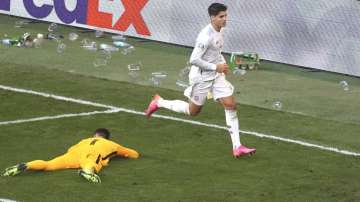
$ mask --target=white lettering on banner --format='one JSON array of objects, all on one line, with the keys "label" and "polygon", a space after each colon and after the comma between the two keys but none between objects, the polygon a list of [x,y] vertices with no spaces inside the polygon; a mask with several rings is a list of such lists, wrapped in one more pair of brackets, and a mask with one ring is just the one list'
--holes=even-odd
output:
[{"label": "white lettering on banner", "polygon": [[117,22],[124,11],[124,8],[121,2],[121,0],[111,0],[113,1],[105,0],[101,0],[101,3],[99,3],[99,11],[102,12],[112,14],[112,26],[113,28],[116,22]]}]

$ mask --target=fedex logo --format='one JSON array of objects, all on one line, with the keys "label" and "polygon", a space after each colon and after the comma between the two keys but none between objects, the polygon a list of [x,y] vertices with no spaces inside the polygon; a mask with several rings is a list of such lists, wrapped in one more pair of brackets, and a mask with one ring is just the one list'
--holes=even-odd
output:
[{"label": "fedex logo", "polygon": [[[41,19],[47,17],[54,10],[59,19],[64,23],[69,24],[75,22],[81,24],[89,25],[97,27],[112,29],[122,31],[126,31],[132,24],[138,34],[150,36],[151,34],[141,14],[141,11],[145,6],[149,0],[72,0],[76,2],[76,6],[72,9],[67,8],[66,3],[70,0],[23,0],[24,7],[28,13],[35,18]],[[0,0],[0,10],[10,11],[10,0]]]}]

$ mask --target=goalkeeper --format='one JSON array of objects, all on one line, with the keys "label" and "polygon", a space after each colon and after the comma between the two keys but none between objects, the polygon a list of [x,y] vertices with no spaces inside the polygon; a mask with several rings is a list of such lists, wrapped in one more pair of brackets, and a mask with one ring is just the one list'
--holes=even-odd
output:
[{"label": "goalkeeper", "polygon": [[68,149],[67,153],[48,161],[40,160],[36,160],[25,163],[21,163],[11,167],[7,168],[3,174],[3,176],[13,176],[25,171],[26,170],[36,170],[51,171],[63,169],[75,169],[80,168],[79,175],[89,181],[95,183],[101,183],[101,178],[97,175],[103,167],[108,165],[110,158],[115,156],[119,156],[136,159],[139,157],[139,153],[135,150],[124,147],[114,142],[109,140],[110,136],[110,132],[104,128],[99,128],[94,133],[93,137],[81,140],[80,142]]}]

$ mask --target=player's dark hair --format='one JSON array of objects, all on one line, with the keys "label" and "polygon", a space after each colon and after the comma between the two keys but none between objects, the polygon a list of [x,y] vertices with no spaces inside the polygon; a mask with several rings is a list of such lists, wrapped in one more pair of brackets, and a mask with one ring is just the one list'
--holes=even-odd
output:
[{"label": "player's dark hair", "polygon": [[218,15],[221,11],[225,11],[227,10],[227,6],[223,4],[219,3],[212,3],[208,8],[208,12],[209,16],[214,16]]},{"label": "player's dark hair", "polygon": [[110,139],[110,133],[108,129],[104,128],[99,128],[95,130],[94,134],[102,137],[106,139]]}]

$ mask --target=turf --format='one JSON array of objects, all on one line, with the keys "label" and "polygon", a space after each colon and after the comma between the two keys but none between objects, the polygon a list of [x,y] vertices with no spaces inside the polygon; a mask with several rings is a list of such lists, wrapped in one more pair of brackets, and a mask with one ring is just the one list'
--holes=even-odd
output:
[{"label": "turf", "polygon": [[[148,120],[142,116],[123,113],[80,117],[3,126],[0,147],[3,154],[0,158],[0,167],[4,168],[13,164],[34,159],[48,159],[65,152],[67,148],[81,139],[88,137],[95,127],[107,127],[112,129],[114,140],[129,147],[137,149],[142,155],[139,160],[115,159],[100,173],[103,183],[99,185],[89,184],[78,176],[75,170],[52,172],[28,172],[15,177],[0,178],[0,196],[21,201],[95,201],[99,200],[110,201],[324,201],[356,201],[359,196],[359,183],[356,179],[359,167],[357,158],[307,148],[302,146],[249,136],[243,136],[243,142],[258,147],[256,156],[235,159],[231,156],[229,139],[225,131],[160,119]],[[32,66],[14,66],[10,68],[1,67],[2,71],[15,76],[9,77],[1,76],[1,80],[4,84],[21,88],[26,87],[35,90],[75,97],[132,109],[140,111],[144,108],[151,94],[156,91],[170,97],[182,96],[178,92],[165,89],[161,89],[76,75]],[[341,145],[359,151],[359,140],[354,138],[360,129],[358,125],[350,124],[346,125],[336,122],[330,123],[305,116],[274,111],[246,105],[239,105],[241,123],[243,129],[263,132],[303,139],[307,141]],[[204,109],[204,113],[193,119],[210,123],[223,124],[224,117],[216,115],[223,110],[216,104],[210,103]],[[350,138],[341,137],[335,130],[336,123],[344,129]],[[45,76],[41,84],[31,78],[35,75]],[[20,74],[25,69],[31,70],[32,74]],[[76,83],[66,82],[76,79]],[[322,129],[330,127],[326,133]],[[62,82],[62,88],[56,87]]]},{"label": "turf", "polygon": [[[57,42],[47,41],[41,48],[35,49],[4,48],[0,46],[0,62],[5,63],[25,65],[31,60],[31,65],[42,66],[78,74],[119,81],[124,81],[142,85],[151,86],[150,78],[152,72],[165,71],[168,76],[161,82],[161,87],[178,91],[184,90],[175,84],[181,70],[186,64],[193,49],[139,39],[129,38],[128,42],[134,45],[137,50],[132,54],[125,56],[118,52],[114,53],[108,65],[96,68],[93,64],[99,53],[85,50],[80,47],[81,41],[86,38],[99,44],[103,43],[112,44],[109,34],[102,38],[95,38],[94,32],[80,32],[84,30],[69,27],[59,26],[59,33],[63,35],[62,43],[66,44],[67,48],[63,54],[56,53]],[[258,71],[249,71],[243,76],[228,75],[228,79],[235,86],[237,102],[241,103],[271,109],[274,102],[279,101],[283,103],[282,111],[306,115],[318,118],[353,123],[360,123],[358,99],[360,101],[360,78],[353,77],[321,71],[315,71],[266,61],[262,61]],[[15,22],[22,19],[0,15],[0,23],[3,29],[0,30],[0,36],[6,35],[11,36],[21,36],[25,31],[34,34],[41,33],[46,34],[48,23],[33,23],[20,28],[14,29]],[[127,64],[137,63],[141,61],[143,65],[138,78],[134,80],[128,74]],[[79,40],[72,42],[67,39],[70,32],[75,32],[79,34]],[[344,91],[339,84],[342,80],[348,81],[350,87],[350,91]],[[240,46],[238,51],[242,51]]]},{"label": "turf", "polygon": [[[116,113],[7,125],[1,125],[0,144],[0,170],[17,163],[37,159],[49,159],[65,152],[67,148],[90,135],[93,130],[99,127],[111,128],[114,140],[141,153],[141,159],[135,160],[116,158],[100,174],[103,184],[93,185],[80,178],[75,169],[53,172],[28,172],[15,177],[0,177],[0,198],[7,198],[19,201],[358,201],[360,197],[360,184],[358,179],[359,158],[249,135],[242,135],[242,142],[258,149],[255,156],[235,159],[231,155],[230,140],[226,131],[174,121],[154,118],[149,120],[140,115],[121,112]],[[136,47],[136,52],[126,57],[118,53],[114,54],[110,64],[103,68],[94,68],[92,62],[97,53],[81,50],[79,41],[72,43],[65,40],[67,48],[64,54],[55,53],[56,43],[48,42],[40,49],[0,48],[0,84],[20,88],[49,93],[111,105],[143,112],[152,95],[157,92],[168,99],[183,99],[181,89],[175,86],[178,71],[185,65],[191,49],[153,42],[144,42],[138,39],[129,39]],[[228,76],[237,90],[239,116],[242,130],[259,132],[357,152],[360,151],[360,139],[356,137],[360,133],[358,98],[359,79],[325,72],[311,72],[305,69],[274,63],[264,62],[258,71],[250,71],[243,77]],[[98,108],[55,100],[31,95],[0,90],[1,103],[0,121],[16,120],[41,116],[94,111]],[[160,114],[220,125],[224,125],[224,111],[218,103],[208,102],[199,117],[189,117],[160,110]],[[0,16],[1,32],[13,35],[28,31],[35,33],[45,30],[47,25],[42,23],[36,24],[20,29],[13,29],[15,18]],[[139,61],[143,62],[144,66],[139,80],[131,81],[127,73],[127,64]],[[165,70],[169,74],[160,87],[153,87],[148,80],[150,72]],[[343,91],[338,85],[339,80],[347,80],[350,84],[350,92]],[[271,109],[271,103],[276,100],[281,100],[285,106],[279,111]],[[62,32],[67,33],[78,29],[62,27]],[[94,38],[92,33],[85,33],[80,36]],[[108,37],[94,40],[110,42]]]},{"label": "turf", "polygon": [[1,89],[0,94],[1,105],[0,112],[1,116],[0,121],[8,121],[20,119],[27,119],[35,117],[48,116],[52,116],[56,115],[76,113],[96,111],[97,110],[101,111],[105,111],[105,108],[89,107],[89,106],[71,103],[67,104],[62,101],[57,101],[52,99],[26,94],[22,94],[14,92],[2,90]]}]

